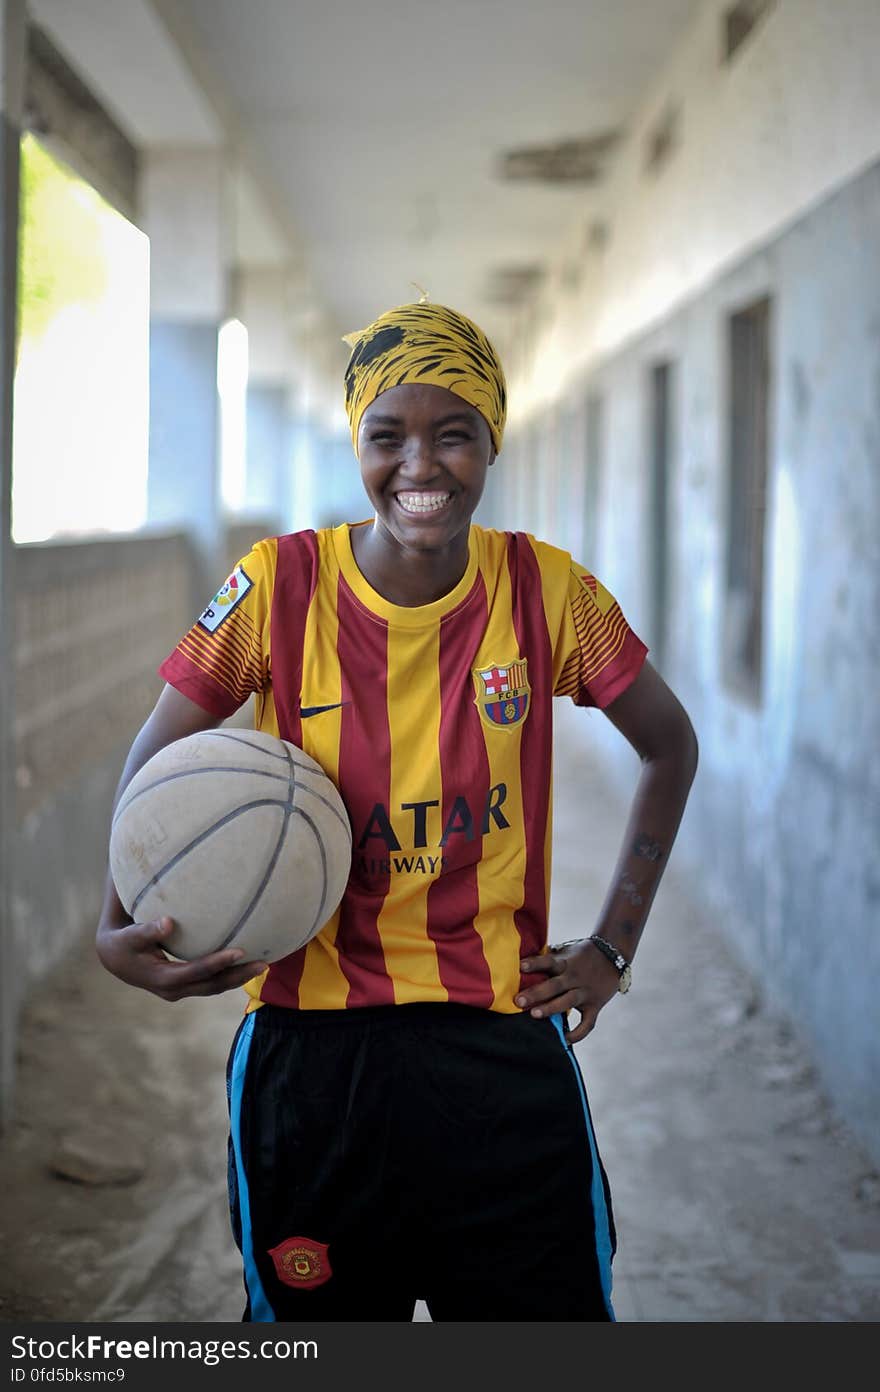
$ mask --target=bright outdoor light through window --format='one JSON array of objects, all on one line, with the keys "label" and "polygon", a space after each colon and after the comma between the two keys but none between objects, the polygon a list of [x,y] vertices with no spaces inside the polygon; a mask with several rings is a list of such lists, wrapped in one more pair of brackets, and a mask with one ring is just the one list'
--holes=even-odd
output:
[{"label": "bright outdoor light through window", "polygon": [[14,400],[12,530],[16,543],[140,528],[146,517],[148,443],[149,239],[29,135],[22,141],[22,212],[20,246],[20,317]]}]

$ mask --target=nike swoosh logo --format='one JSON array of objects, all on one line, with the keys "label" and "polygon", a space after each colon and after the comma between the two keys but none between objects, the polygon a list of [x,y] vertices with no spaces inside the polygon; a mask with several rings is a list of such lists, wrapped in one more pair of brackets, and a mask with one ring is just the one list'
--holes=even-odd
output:
[{"label": "nike swoosh logo", "polygon": [[350,703],[347,701],[342,701],[331,704],[300,708],[300,715],[303,720],[325,712],[337,709]]}]

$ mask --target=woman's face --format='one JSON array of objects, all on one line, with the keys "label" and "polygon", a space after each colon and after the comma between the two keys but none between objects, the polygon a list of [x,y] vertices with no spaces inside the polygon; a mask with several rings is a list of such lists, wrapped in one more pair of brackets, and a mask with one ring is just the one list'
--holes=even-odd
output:
[{"label": "woman's face", "polygon": [[358,450],[363,484],[376,514],[377,526],[406,549],[428,551],[446,548],[469,529],[470,520],[482,494],[488,468],[495,456],[488,424],[480,412],[447,389],[431,385],[404,384],[383,392],[365,411],[358,429]]}]

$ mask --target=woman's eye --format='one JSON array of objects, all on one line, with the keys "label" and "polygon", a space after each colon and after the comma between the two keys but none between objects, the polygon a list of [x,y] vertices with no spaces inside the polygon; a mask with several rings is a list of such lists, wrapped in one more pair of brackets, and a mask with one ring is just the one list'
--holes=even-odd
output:
[{"label": "woman's eye", "polygon": [[457,431],[453,432],[445,432],[441,438],[442,443],[455,445],[467,442],[471,437],[464,432]]},{"label": "woman's eye", "polygon": [[388,432],[381,432],[370,435],[370,442],[376,444],[383,444],[387,445],[396,443],[397,441],[395,436]]}]

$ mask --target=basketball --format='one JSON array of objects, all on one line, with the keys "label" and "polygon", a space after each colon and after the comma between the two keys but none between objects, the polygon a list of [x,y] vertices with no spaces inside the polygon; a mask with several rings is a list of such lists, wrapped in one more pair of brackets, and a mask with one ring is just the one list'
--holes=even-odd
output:
[{"label": "basketball", "polygon": [[176,928],[163,945],[176,957],[189,960],[222,948],[240,947],[248,960],[277,961],[311,940],[336,910],[344,892],[351,864],[351,833],[347,812],[337,788],[318,763],[296,746],[264,732],[225,728],[197,733],[176,741],[156,753],[129,782],[114,813],[110,841],[110,870],[121,901],[134,921],[145,922],[169,915]]}]

